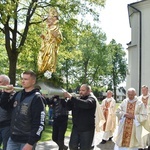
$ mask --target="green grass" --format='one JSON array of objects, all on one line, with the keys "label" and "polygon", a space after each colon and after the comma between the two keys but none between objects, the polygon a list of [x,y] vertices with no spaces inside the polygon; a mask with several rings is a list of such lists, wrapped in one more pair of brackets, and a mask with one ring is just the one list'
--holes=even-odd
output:
[{"label": "green grass", "polygon": [[[41,142],[46,141],[52,140],[52,127],[50,124],[49,126],[47,122],[45,128],[45,129],[42,134],[41,141],[40,139]],[[65,136],[70,136],[71,131],[72,127],[72,121],[69,117],[68,121],[68,125],[67,130],[65,134]]]},{"label": "green grass", "polygon": [[52,126],[48,125],[49,124],[46,124],[45,129],[42,134],[41,141],[40,139],[41,142],[51,140],[52,134]]},{"label": "green grass", "polygon": [[[49,108],[47,106],[46,109],[46,113],[47,113],[46,117],[46,121],[45,124],[46,122],[45,129],[42,134],[42,136],[40,142],[52,140],[52,125],[49,125],[48,122],[49,122],[48,113]],[[65,134],[65,136],[70,136],[71,131],[72,127],[72,121],[71,116],[69,116],[67,130]]]},{"label": "green grass", "polygon": [[68,123],[68,125],[67,130],[65,134],[65,136],[70,136],[72,128],[72,120],[69,116]]},{"label": "green grass", "polygon": [[117,107],[121,104],[120,103],[116,103],[116,108],[119,108]]}]

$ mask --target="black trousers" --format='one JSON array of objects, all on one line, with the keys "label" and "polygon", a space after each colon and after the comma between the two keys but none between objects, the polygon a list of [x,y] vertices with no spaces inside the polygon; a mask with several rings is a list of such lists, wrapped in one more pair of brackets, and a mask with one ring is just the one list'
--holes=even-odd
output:
[{"label": "black trousers", "polygon": [[73,127],[70,139],[69,146],[70,150],[90,150],[92,145],[94,134],[94,128],[88,131],[83,132],[79,132],[75,127]]},{"label": "black trousers", "polygon": [[64,146],[64,143],[65,133],[67,129],[68,120],[68,116],[59,116],[56,118],[54,118],[53,123],[52,139],[55,143],[56,142],[59,147],[59,150],[63,149],[61,150],[63,150]]}]

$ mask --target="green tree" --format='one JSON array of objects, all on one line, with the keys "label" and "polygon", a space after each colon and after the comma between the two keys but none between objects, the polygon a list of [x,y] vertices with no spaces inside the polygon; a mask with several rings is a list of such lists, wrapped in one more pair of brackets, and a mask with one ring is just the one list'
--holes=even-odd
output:
[{"label": "green tree", "polygon": [[108,76],[109,80],[109,88],[114,90],[114,97],[116,100],[116,89],[118,85],[119,84],[125,80],[126,76],[127,65],[125,55],[125,51],[124,51],[122,46],[121,44],[117,44],[115,40],[113,38],[112,40],[109,44],[108,46],[109,52],[109,57],[110,61],[109,64],[110,68]]},{"label": "green tree", "polygon": [[88,83],[91,85],[99,86],[98,82],[99,76],[103,74],[106,69],[107,54],[105,40],[106,42],[106,36],[100,29],[95,26],[92,27],[89,25],[82,26],[81,33],[80,35],[79,42],[79,49],[82,53],[82,58],[78,63],[78,74],[80,82],[81,83]]},{"label": "green tree", "polygon": [[[59,52],[59,56],[62,55],[59,59],[62,75],[66,76],[65,77],[66,83],[66,89],[75,89],[80,85],[83,83],[89,83],[90,85],[99,86],[100,84],[99,80],[100,76],[100,74],[103,74],[106,69],[107,63],[106,64],[107,58],[107,54],[106,49],[105,51],[106,46],[105,42],[106,38],[105,34],[100,29],[95,26],[86,25],[82,23],[78,27],[78,33],[76,28],[70,35],[71,35],[70,41],[62,45],[66,48],[63,49],[67,49],[67,52]],[[62,46],[61,45],[60,50],[61,51],[63,50]],[[71,85],[71,87],[69,87],[69,82]]]}]

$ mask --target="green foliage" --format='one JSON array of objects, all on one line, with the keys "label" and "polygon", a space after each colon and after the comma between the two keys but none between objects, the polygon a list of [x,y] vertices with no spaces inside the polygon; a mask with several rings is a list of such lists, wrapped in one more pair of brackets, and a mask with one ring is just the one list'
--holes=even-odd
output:
[{"label": "green foliage", "polygon": [[94,94],[97,98],[100,97],[100,92],[105,92],[107,90],[106,87],[102,86],[103,87],[97,86],[92,86],[92,90]]},{"label": "green foliage", "polygon": [[97,79],[98,79],[100,74],[102,75],[104,72],[104,68],[106,71],[106,66],[105,68],[106,62],[106,53],[105,48],[106,44],[105,43],[106,37],[104,33],[102,33],[100,29],[94,26],[92,27],[89,25],[81,25],[81,27],[78,42],[79,40],[78,47],[78,51],[81,51],[81,59],[78,59],[77,64],[76,62],[76,67],[74,67],[74,72],[76,69],[76,73],[78,74],[74,75],[79,77],[75,80],[79,80],[75,82],[84,83],[88,83],[91,85],[98,85],[97,83]]},{"label": "green foliage", "polygon": [[7,74],[8,76],[8,58],[7,53],[5,49],[5,48],[4,44],[5,45],[4,41],[4,37],[0,32],[0,42],[1,40],[0,49],[0,63],[1,65],[0,70],[0,74]]},{"label": "green foliage", "polygon": [[108,65],[110,66],[109,69],[108,74],[107,72],[106,78],[110,80],[107,82],[108,88],[108,89],[113,90],[114,90],[114,97],[116,100],[116,89],[118,85],[119,84],[125,80],[126,76],[127,65],[125,55],[125,50],[124,52],[121,44],[117,44],[115,40],[113,38],[112,41],[109,43],[108,48],[109,54],[108,52],[109,56],[108,54],[109,60],[110,60]]},{"label": "green foliage", "polygon": [[17,17],[16,16],[16,13],[15,15],[14,10],[16,10],[16,5],[18,2],[18,0],[12,0],[14,1],[9,0],[3,1],[5,0],[1,0],[0,3],[1,18],[2,25],[3,23],[4,25],[7,21],[8,20],[8,16],[9,16],[13,18]]},{"label": "green foliage", "polygon": [[[68,44],[62,46],[62,51],[66,53],[68,57],[70,58],[73,51],[68,53],[68,51],[73,47],[76,42],[74,37],[72,38],[73,33],[78,33],[73,29],[78,29],[77,24],[78,26],[77,16],[80,14],[85,14],[89,12],[92,16],[98,17],[97,13],[94,8],[97,6],[104,6],[104,1],[95,0],[91,1],[92,0],[86,0],[82,1],[78,0],[70,1],[72,0],[48,0],[42,1],[44,0],[38,0],[34,1],[30,0],[25,1],[21,0],[12,0],[14,1],[9,0],[3,1],[0,1],[0,29],[4,35],[5,39],[6,49],[8,55],[9,63],[9,75],[13,84],[15,84],[16,72],[17,68],[19,74],[23,70],[35,68],[31,70],[37,70],[36,62],[37,60],[37,55],[39,48],[39,37],[41,30],[39,24],[44,24],[43,22],[46,18],[49,11],[50,7],[56,7],[60,15],[60,26],[62,30],[64,37],[64,44],[70,41],[73,43],[66,45]],[[80,53],[73,52],[77,55],[80,55]],[[33,29],[37,29],[34,32]],[[19,60],[17,59],[19,55]],[[29,63],[28,65],[27,60]],[[67,59],[66,55],[65,56]]]},{"label": "green foliage", "polygon": [[113,39],[108,46],[110,58],[111,61],[110,62],[111,69],[110,70],[110,75],[112,75],[112,79],[115,80],[115,84],[114,86],[118,85],[119,84],[125,80],[126,74],[127,65],[125,57],[125,51],[123,49],[121,44],[117,44],[115,40]]}]

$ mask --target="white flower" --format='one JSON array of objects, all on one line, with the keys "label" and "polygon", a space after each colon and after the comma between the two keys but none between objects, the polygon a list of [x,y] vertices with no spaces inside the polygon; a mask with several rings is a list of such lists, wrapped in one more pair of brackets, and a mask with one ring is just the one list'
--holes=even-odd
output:
[{"label": "white flower", "polygon": [[52,72],[51,72],[47,70],[44,74],[44,76],[48,79],[50,79],[52,76]]}]

